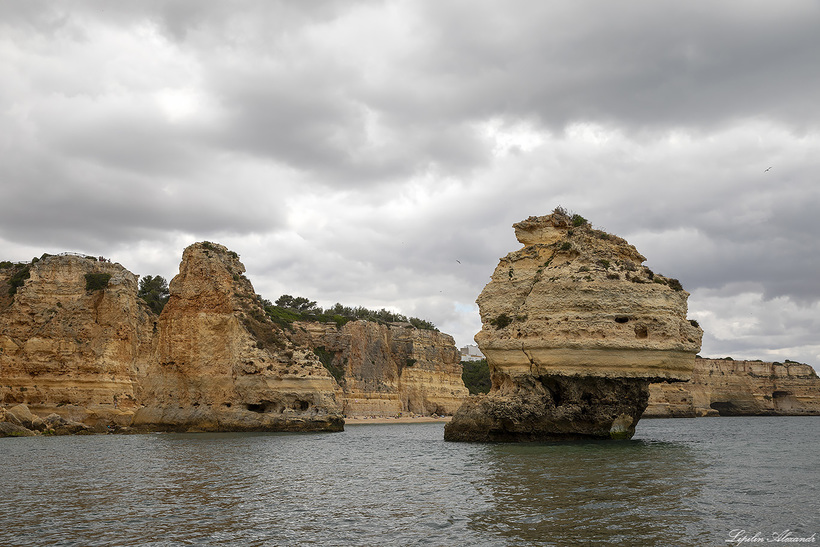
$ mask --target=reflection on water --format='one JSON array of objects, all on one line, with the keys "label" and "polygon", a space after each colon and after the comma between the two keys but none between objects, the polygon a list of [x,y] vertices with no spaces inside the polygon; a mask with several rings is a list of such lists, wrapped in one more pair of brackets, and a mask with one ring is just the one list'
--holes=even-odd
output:
[{"label": "reflection on water", "polygon": [[820,531],[818,482],[820,418],[722,418],[718,419],[641,421],[634,441],[488,445],[443,442],[442,424],[349,426],[345,432],[330,434],[163,434],[127,436],[0,438],[0,546],[79,545],[432,545],[725,545],[730,529],[741,528],[766,534],[789,529],[807,536]]},{"label": "reflection on water", "polygon": [[566,545],[580,542],[672,545],[695,536],[694,526],[699,519],[692,509],[692,501],[699,495],[703,477],[696,453],[686,446],[670,442],[627,441],[567,443],[544,445],[493,445],[489,451],[490,475],[485,479],[494,507],[474,521],[475,528],[485,533],[518,539],[527,542]]}]

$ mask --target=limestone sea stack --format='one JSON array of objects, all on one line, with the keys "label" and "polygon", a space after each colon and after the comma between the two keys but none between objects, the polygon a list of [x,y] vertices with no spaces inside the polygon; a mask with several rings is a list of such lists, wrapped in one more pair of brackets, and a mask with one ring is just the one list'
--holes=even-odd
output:
[{"label": "limestone sea stack", "polygon": [[169,284],[170,298],[158,319],[158,345],[156,353],[140,382],[138,397],[144,406],[135,413],[133,424],[137,428],[224,431],[260,430],[279,431],[337,431],[343,429],[342,409],[335,397],[340,388],[310,348],[294,344],[285,333],[266,316],[237,254],[218,244],[202,242],[189,246],[184,251],[179,273]]},{"label": "limestone sea stack", "polygon": [[493,386],[487,395],[468,398],[445,429],[445,439],[456,441],[533,441],[587,438],[630,438],[648,402],[650,382],[686,381],[690,378],[703,333],[696,322],[686,320],[688,295],[677,280],[658,275],[641,264],[647,259],[623,239],[591,227],[587,220],[558,208],[549,216],[531,217],[512,226],[523,248],[502,258],[491,279],[477,300],[483,328],[474,338],[489,363]]}]

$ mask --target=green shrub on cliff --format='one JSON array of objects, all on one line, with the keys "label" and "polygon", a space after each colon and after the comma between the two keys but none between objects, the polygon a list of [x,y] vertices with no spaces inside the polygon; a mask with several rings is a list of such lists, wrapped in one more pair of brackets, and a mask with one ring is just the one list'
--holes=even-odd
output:
[{"label": "green shrub on cliff", "polygon": [[26,265],[28,266],[23,267],[12,275],[8,282],[9,286],[8,295],[12,296],[16,294],[18,288],[21,287],[30,276],[30,266]]},{"label": "green shrub on cliff", "polygon": [[150,309],[156,314],[160,314],[169,299],[169,288],[165,279],[161,276],[152,276],[148,275],[140,279],[138,292],[138,296],[144,300],[148,304]]},{"label": "green shrub on cliff", "polygon": [[323,346],[315,347],[313,351],[322,364],[331,374],[337,382],[341,384],[344,376],[344,369],[336,366],[333,363],[334,355]]},{"label": "green shrub on cliff", "polygon": [[316,305],[316,302],[303,297],[296,297],[289,295],[283,295],[273,303],[260,297],[260,302],[267,315],[275,322],[284,327],[289,327],[295,321],[335,322],[339,327],[352,320],[364,320],[384,324],[399,322],[404,323],[409,323],[416,328],[424,330],[438,330],[433,323],[416,317],[408,317],[385,309],[373,310],[362,307],[350,307],[337,303],[332,307],[324,309]]},{"label": "green shrub on cliff", "polygon": [[107,286],[109,281],[111,277],[111,274],[105,273],[89,273],[84,275],[86,282],[86,291],[92,292],[103,289]]},{"label": "green shrub on cliff", "polygon": [[506,314],[503,313],[495,318],[490,320],[490,324],[494,326],[497,329],[502,329],[508,326],[512,323],[513,319]]}]

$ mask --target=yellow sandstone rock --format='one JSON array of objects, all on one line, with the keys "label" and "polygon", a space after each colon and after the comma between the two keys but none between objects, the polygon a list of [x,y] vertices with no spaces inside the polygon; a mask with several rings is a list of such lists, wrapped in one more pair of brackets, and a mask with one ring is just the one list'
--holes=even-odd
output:
[{"label": "yellow sandstone rock", "polygon": [[343,392],[342,397],[345,417],[386,417],[409,413],[421,415],[452,415],[469,394],[461,378],[460,355],[451,336],[437,331],[418,329],[409,324],[384,325],[366,321],[351,321],[340,327],[333,323],[299,322],[294,324],[295,335],[324,355],[330,367],[339,372],[337,376]]},{"label": "yellow sandstone rock", "polygon": [[695,360],[692,379],[686,382],[670,384],[659,383],[650,385],[650,400],[643,417],[694,417],[728,415],[820,415],[820,380],[812,367],[794,362],[778,363],[757,361],[722,359],[699,359]]},{"label": "yellow sandstone rock", "polygon": [[343,426],[341,408],[335,397],[336,383],[312,352],[291,342],[283,331],[266,317],[250,282],[244,275],[245,269],[237,255],[221,245],[204,242],[189,246],[184,251],[179,273],[169,284],[170,298],[158,320],[158,341],[156,354],[140,383],[138,398],[146,407],[138,410],[134,418],[134,426],[211,430],[340,430]]},{"label": "yellow sandstone rock", "polygon": [[445,430],[449,440],[534,440],[583,436],[600,437],[630,437],[647,402],[649,381],[684,381],[691,377],[695,354],[699,351],[702,333],[697,324],[686,319],[688,295],[677,280],[657,275],[641,264],[646,259],[622,238],[592,228],[585,220],[558,209],[551,215],[529,218],[514,225],[517,238],[525,247],[502,258],[478,300],[483,329],[474,338],[488,360],[494,384],[488,396],[468,400]]},{"label": "yellow sandstone rock", "polygon": [[[310,349],[293,343],[285,333],[265,316],[238,256],[221,245],[204,242],[186,248],[179,273],[170,284],[171,298],[159,317],[137,296],[137,277],[121,266],[101,259],[72,255],[48,256],[29,265],[17,264],[0,271],[0,379],[0,402],[7,407],[25,403],[39,418],[54,413],[65,419],[87,425],[170,430],[342,430],[341,404],[336,400],[337,384]],[[16,278],[18,287],[13,297],[7,296]]]}]

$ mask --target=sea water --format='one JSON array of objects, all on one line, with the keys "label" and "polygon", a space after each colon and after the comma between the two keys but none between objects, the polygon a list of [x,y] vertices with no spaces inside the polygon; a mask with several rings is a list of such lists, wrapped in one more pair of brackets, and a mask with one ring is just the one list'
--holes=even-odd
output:
[{"label": "sea water", "polygon": [[820,417],[725,417],[719,418],[643,420],[631,441],[506,444],[451,443],[443,441],[443,424],[348,425],[344,432],[321,434],[167,434],[10,438],[0,439],[0,546],[322,545],[632,545],[636,546],[790,544],[820,543]]}]

